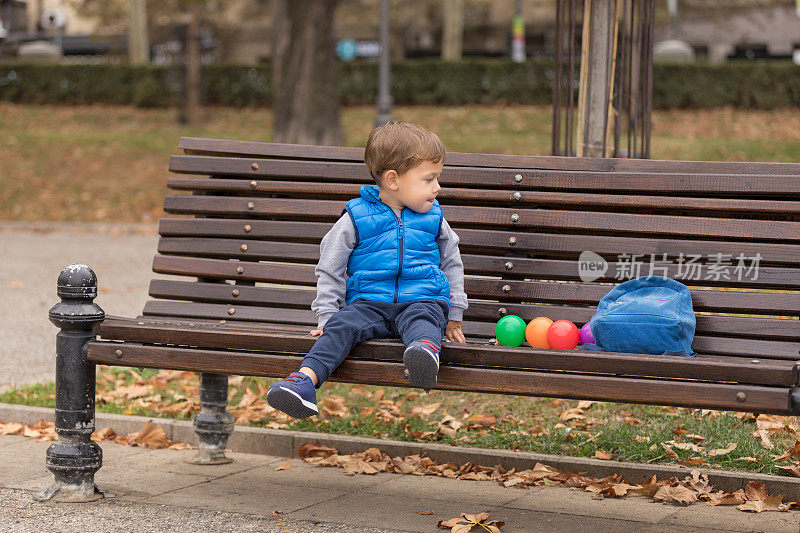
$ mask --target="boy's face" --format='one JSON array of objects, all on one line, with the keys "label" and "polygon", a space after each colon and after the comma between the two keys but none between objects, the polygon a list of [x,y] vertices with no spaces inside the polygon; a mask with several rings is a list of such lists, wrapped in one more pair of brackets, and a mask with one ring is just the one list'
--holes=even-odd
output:
[{"label": "boy's face", "polygon": [[407,207],[419,213],[426,213],[432,208],[433,202],[441,188],[438,181],[443,169],[443,161],[436,163],[429,161],[425,161],[403,173],[399,175],[390,170],[387,174],[387,185],[391,192],[392,199],[402,206]]}]

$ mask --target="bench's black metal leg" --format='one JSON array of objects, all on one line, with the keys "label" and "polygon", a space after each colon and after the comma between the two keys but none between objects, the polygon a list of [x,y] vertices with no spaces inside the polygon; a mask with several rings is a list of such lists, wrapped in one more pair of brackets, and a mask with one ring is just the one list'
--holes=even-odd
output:
[{"label": "bench's black metal leg", "polygon": [[792,387],[790,390],[790,397],[789,416],[796,416],[800,415],[800,387]]},{"label": "bench's black metal leg", "polygon": [[102,451],[99,445],[91,440],[95,424],[95,365],[86,360],[86,344],[95,338],[93,328],[105,319],[104,311],[92,301],[97,295],[97,279],[94,272],[86,265],[72,264],[63,270],[58,279],[58,295],[62,300],[49,311],[49,318],[61,331],[57,334],[56,351],[55,428],[59,440],[50,446],[46,453],[46,467],[54,474],[55,483],[47,489],[33,494],[36,500],[42,501],[51,499],[70,502],[87,502],[102,498],[104,494],[94,485],[94,475],[102,465]]},{"label": "bench's black metal leg", "polygon": [[228,376],[224,374],[208,373],[201,373],[200,380],[200,403],[203,410],[194,417],[193,428],[199,439],[198,454],[187,461],[196,464],[222,464],[232,462],[225,454],[227,441],[234,428],[234,417],[226,411],[228,396]]}]

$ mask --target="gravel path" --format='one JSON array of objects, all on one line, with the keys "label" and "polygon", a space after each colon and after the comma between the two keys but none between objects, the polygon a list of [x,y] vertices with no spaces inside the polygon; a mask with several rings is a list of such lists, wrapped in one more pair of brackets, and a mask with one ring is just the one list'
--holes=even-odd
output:
[{"label": "gravel path", "polygon": [[379,530],[301,520],[290,520],[278,516],[273,519],[255,515],[155,504],[141,504],[109,499],[90,504],[66,504],[33,502],[31,492],[0,488],[0,531],[11,533],[27,533],[32,531],[72,533],[78,531],[86,533],[101,532],[149,533],[154,532],[184,533],[233,531],[242,533],[259,532],[309,533],[314,532],[387,532],[391,530]]}]

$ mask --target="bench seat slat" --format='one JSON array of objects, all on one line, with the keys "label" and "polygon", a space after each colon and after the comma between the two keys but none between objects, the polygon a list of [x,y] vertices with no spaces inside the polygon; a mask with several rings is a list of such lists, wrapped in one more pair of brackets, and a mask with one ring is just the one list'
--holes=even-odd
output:
[{"label": "bench seat slat", "polygon": [[[484,299],[511,298],[517,300],[542,303],[595,305],[611,290],[611,286],[588,283],[557,283],[534,281],[519,281],[465,277],[465,292],[472,298]],[[303,306],[310,306],[317,293],[309,288],[237,287],[238,295],[232,295],[233,286],[227,284],[190,282],[153,279],[150,285],[150,296],[168,299],[181,299],[234,304],[238,302],[257,305],[285,303]],[[800,294],[764,293],[704,290],[691,290],[694,311],[758,314],[774,314],[785,315],[800,311]],[[287,280],[302,279],[308,285],[317,285],[313,267],[300,265],[274,265],[287,271]]]},{"label": "bench seat slat", "polygon": [[[259,307],[239,304],[235,305],[170,301],[149,301],[145,306],[144,315],[225,320],[232,319],[246,321],[303,324],[313,328],[316,324],[316,316],[309,308]],[[799,343],[795,341],[779,341],[695,335],[693,345],[694,349],[700,353],[712,355],[721,355],[752,358],[757,357],[765,357],[774,359],[797,360]],[[480,322],[465,320],[462,327],[472,336],[487,338],[494,337],[494,322]],[[228,312],[233,309],[233,313]]]},{"label": "bench seat slat", "polygon": [[[480,207],[449,205],[443,207],[448,222],[454,225],[463,224],[497,226],[511,226],[521,228],[547,228],[585,233],[587,229],[597,232],[641,233],[683,236],[690,235],[733,239],[782,240],[800,240],[800,222],[790,221],[761,220],[659,215],[532,209],[520,209],[516,207]],[[166,196],[164,210],[169,213],[209,216],[230,216],[252,218],[275,216],[288,219],[305,220],[312,218],[333,222],[341,216],[346,202],[341,201],[302,199],[282,199],[258,197],[179,196]],[[512,215],[518,215],[518,222],[511,224]]]},{"label": "bench seat slat", "polygon": [[[706,211],[723,215],[730,213],[773,214],[795,214],[800,212],[800,201],[759,200],[747,199],[681,197],[564,192],[533,191],[523,195],[517,204],[525,206],[574,206],[613,209],[636,207],[663,210],[681,209]],[[258,180],[236,179],[170,177],[167,184],[170,189],[202,192],[225,193],[240,193],[245,196],[268,193],[290,195],[294,197],[313,197],[318,199],[342,197],[348,199],[359,195],[360,184],[342,184],[338,183]],[[440,203],[448,206],[452,202],[493,205],[513,201],[514,189],[475,189],[451,187],[444,183],[437,197]]]},{"label": "bench seat slat", "polygon": [[[446,364],[567,371],[590,371],[596,373],[635,376],[662,377],[756,384],[794,386],[797,381],[795,362],[764,359],[756,366],[740,358],[713,356],[700,356],[692,358],[679,358],[640,354],[627,354],[574,351],[568,352],[528,348],[516,349],[484,345],[445,343],[440,359]],[[164,323],[140,325],[134,320],[105,321],[98,332],[105,340],[119,340],[149,344],[168,344],[220,349],[249,350],[306,354],[317,340],[306,334],[298,334],[248,330],[233,323],[189,326]],[[402,362],[403,345],[397,341],[374,340],[359,344],[349,356],[360,358]]]},{"label": "bench seat slat", "polygon": [[[667,254],[668,259],[675,261],[679,254],[689,255],[728,254],[735,258],[739,253],[749,258],[760,255],[762,265],[785,263],[796,269],[800,263],[800,245],[790,244],[715,241],[706,239],[699,240],[596,235],[592,236],[550,233],[461,228],[457,230],[463,253],[483,252],[497,254],[502,252],[512,254],[561,255],[577,258],[580,253],[588,249],[601,255],[636,254],[646,259],[654,255],[657,260]],[[158,246],[165,249],[169,246],[177,253],[193,254],[234,243],[222,239],[208,242],[208,246],[197,246],[193,248],[178,248],[179,243],[194,243],[202,245],[205,237],[229,237],[241,239],[236,245],[256,239],[279,239],[283,242],[295,243],[299,240],[316,244],[315,262],[318,258],[318,242],[331,227],[331,223],[295,221],[208,219],[176,219],[163,218],[159,227],[162,238]],[[509,244],[512,237],[516,239],[515,244]]]},{"label": "bench seat slat", "polygon": [[[793,163],[682,161],[641,159],[572,157],[558,156],[537,156],[448,152],[446,161],[448,165],[513,168],[551,168],[569,170],[673,172],[678,171],[713,173],[758,174],[800,174],[800,165]],[[312,160],[326,160],[362,162],[364,157],[364,148],[321,146],[182,137],[178,145],[187,153],[203,153],[216,155],[255,156],[289,158]]]},{"label": "bench seat slat", "polygon": [[[461,390],[535,396],[545,396],[666,405],[771,413],[788,413],[790,404],[790,392],[789,388],[739,384],[722,384],[694,381],[664,380],[550,372],[463,367],[443,365],[439,372],[437,388],[443,390]],[[265,354],[180,347],[140,345],[135,343],[93,342],[88,344],[88,360],[98,364],[121,365],[221,373],[282,377],[296,369],[302,360],[301,356]],[[401,363],[352,359],[344,361],[331,376],[330,380],[391,386],[408,386]],[[743,402],[736,399],[739,393],[744,393]],[[123,355],[114,354],[119,349]]]}]

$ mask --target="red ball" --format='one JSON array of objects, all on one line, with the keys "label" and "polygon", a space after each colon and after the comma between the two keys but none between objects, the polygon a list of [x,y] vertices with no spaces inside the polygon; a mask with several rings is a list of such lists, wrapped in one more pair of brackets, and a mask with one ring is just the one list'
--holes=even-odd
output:
[{"label": "red ball", "polygon": [[579,341],[579,330],[575,324],[567,320],[557,320],[548,328],[546,336],[549,345],[551,349],[558,349],[571,350],[575,348]]}]

